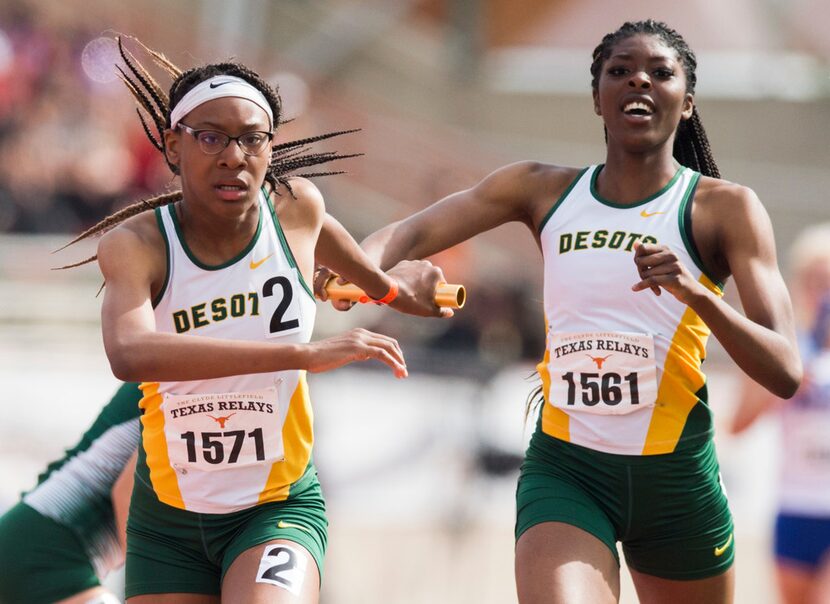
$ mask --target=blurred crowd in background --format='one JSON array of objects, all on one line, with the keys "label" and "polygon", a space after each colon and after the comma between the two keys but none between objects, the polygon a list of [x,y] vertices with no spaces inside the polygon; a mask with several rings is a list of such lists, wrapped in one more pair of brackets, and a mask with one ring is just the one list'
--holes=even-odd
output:
[{"label": "blurred crowd in background", "polygon": [[50,18],[32,5],[13,1],[0,10],[0,232],[45,233],[76,233],[90,226],[121,205],[135,197],[158,191],[169,178],[161,169],[159,156],[146,139],[132,109],[111,81],[97,82],[82,71],[81,55],[88,42],[100,32],[101,24]]}]

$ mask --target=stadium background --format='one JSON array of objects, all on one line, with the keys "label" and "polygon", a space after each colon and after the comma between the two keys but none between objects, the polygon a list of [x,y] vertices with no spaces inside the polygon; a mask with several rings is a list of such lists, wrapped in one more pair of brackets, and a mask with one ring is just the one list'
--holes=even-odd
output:
[{"label": "stadium background", "polygon": [[[282,140],[345,127],[363,130],[319,147],[366,155],[343,163],[349,174],[318,180],[330,211],[358,238],[455,190],[469,186],[497,166],[524,158],[578,166],[603,160],[602,127],[591,108],[588,66],[592,49],[604,34],[626,21],[652,17],[667,21],[684,35],[699,57],[697,101],[723,175],[754,188],[772,216],[783,266],[788,245],[802,227],[830,218],[825,196],[830,187],[830,37],[823,31],[830,9],[822,0],[690,0],[684,3],[541,0],[177,0],[90,1],[4,0],[0,5],[0,381],[0,510],[12,504],[42,468],[78,438],[116,386],[103,353],[99,329],[100,275],[95,266],[56,273],[49,269],[94,254],[94,244],[82,244],[51,256],[51,251],[113,209],[171,186],[171,177],[140,131],[131,99],[113,74],[111,37],[117,32],[136,36],[182,67],[236,56],[279,85],[290,122],[281,129]],[[524,401],[534,382],[527,379],[543,349],[539,253],[521,226],[509,225],[436,258],[450,280],[468,285],[469,305],[449,322],[408,319],[384,309],[361,308],[345,315],[320,307],[316,338],[360,324],[400,338],[412,377],[399,382],[378,366],[360,366],[311,377],[317,432],[316,457],[329,504],[331,528],[323,604],[513,602],[512,527],[516,464],[529,432],[523,425]],[[738,603],[775,603],[768,544],[778,454],[774,426],[766,419],[739,440],[725,433],[739,379],[735,367],[713,340],[707,365],[722,469],[737,520]],[[626,576],[622,602],[635,602]]]}]

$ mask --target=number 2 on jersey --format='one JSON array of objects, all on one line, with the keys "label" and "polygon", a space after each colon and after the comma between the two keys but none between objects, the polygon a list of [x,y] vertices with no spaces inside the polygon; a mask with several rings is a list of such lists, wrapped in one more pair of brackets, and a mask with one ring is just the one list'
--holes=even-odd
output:
[{"label": "number 2 on jersey", "polygon": [[274,295],[274,286],[279,285],[282,289],[283,297],[275,309],[270,320],[270,326],[269,333],[274,333],[299,327],[299,319],[283,320],[286,311],[290,306],[293,296],[293,290],[290,281],[284,276],[271,277],[266,281],[263,287],[263,297],[266,298]]},{"label": "number 2 on jersey", "polygon": [[297,293],[301,291],[299,285],[296,269],[291,269],[270,277],[263,283],[261,291],[261,304],[263,308],[262,316],[266,337],[271,338],[284,336],[298,332],[301,328],[301,307]]}]

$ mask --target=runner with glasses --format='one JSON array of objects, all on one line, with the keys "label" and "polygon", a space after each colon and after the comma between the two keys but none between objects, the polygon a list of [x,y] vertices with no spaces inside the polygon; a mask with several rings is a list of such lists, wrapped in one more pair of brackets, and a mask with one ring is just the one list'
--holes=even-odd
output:
[{"label": "runner with glasses", "polygon": [[325,506],[312,458],[313,416],[305,373],[328,371],[355,361],[380,360],[399,378],[408,375],[402,353],[395,339],[360,329],[323,340],[311,341],[316,304],[309,286],[316,257],[362,287],[377,303],[422,316],[450,315],[432,302],[436,285],[444,279],[440,270],[424,262],[406,262],[384,273],[370,261],[337,221],[327,215],[321,194],[308,179],[289,177],[289,171],[344,157],[329,153],[303,153],[304,145],[317,139],[270,145],[281,123],[281,102],[275,90],[253,71],[238,63],[209,64],[181,72],[160,54],[148,51],[174,79],[168,95],[122,45],[126,82],[149,118],[143,117],[147,132],[181,182],[181,191],[136,204],[89,231],[108,230],[98,245],[98,261],[106,281],[102,313],[103,342],[114,373],[122,379],[141,380],[141,436],[128,527],[126,595],[132,603],[297,602],[317,602],[327,538]]},{"label": "runner with glasses", "polygon": [[255,156],[261,153],[273,139],[273,132],[247,132],[236,137],[232,137],[225,133],[214,130],[204,129],[196,130],[180,122],[177,127],[195,138],[198,142],[202,152],[208,155],[216,155],[220,153],[233,141],[237,143],[244,154],[250,156]]}]

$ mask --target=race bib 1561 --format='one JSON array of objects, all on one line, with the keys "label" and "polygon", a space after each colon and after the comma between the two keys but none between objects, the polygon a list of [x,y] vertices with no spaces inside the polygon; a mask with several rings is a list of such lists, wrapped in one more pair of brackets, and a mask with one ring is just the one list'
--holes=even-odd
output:
[{"label": "race bib 1561", "polygon": [[654,406],[657,395],[656,367],[653,335],[619,332],[598,332],[564,333],[550,333],[549,345],[551,386],[550,391],[551,404],[565,410],[605,414],[624,414],[633,412],[641,408]]}]

